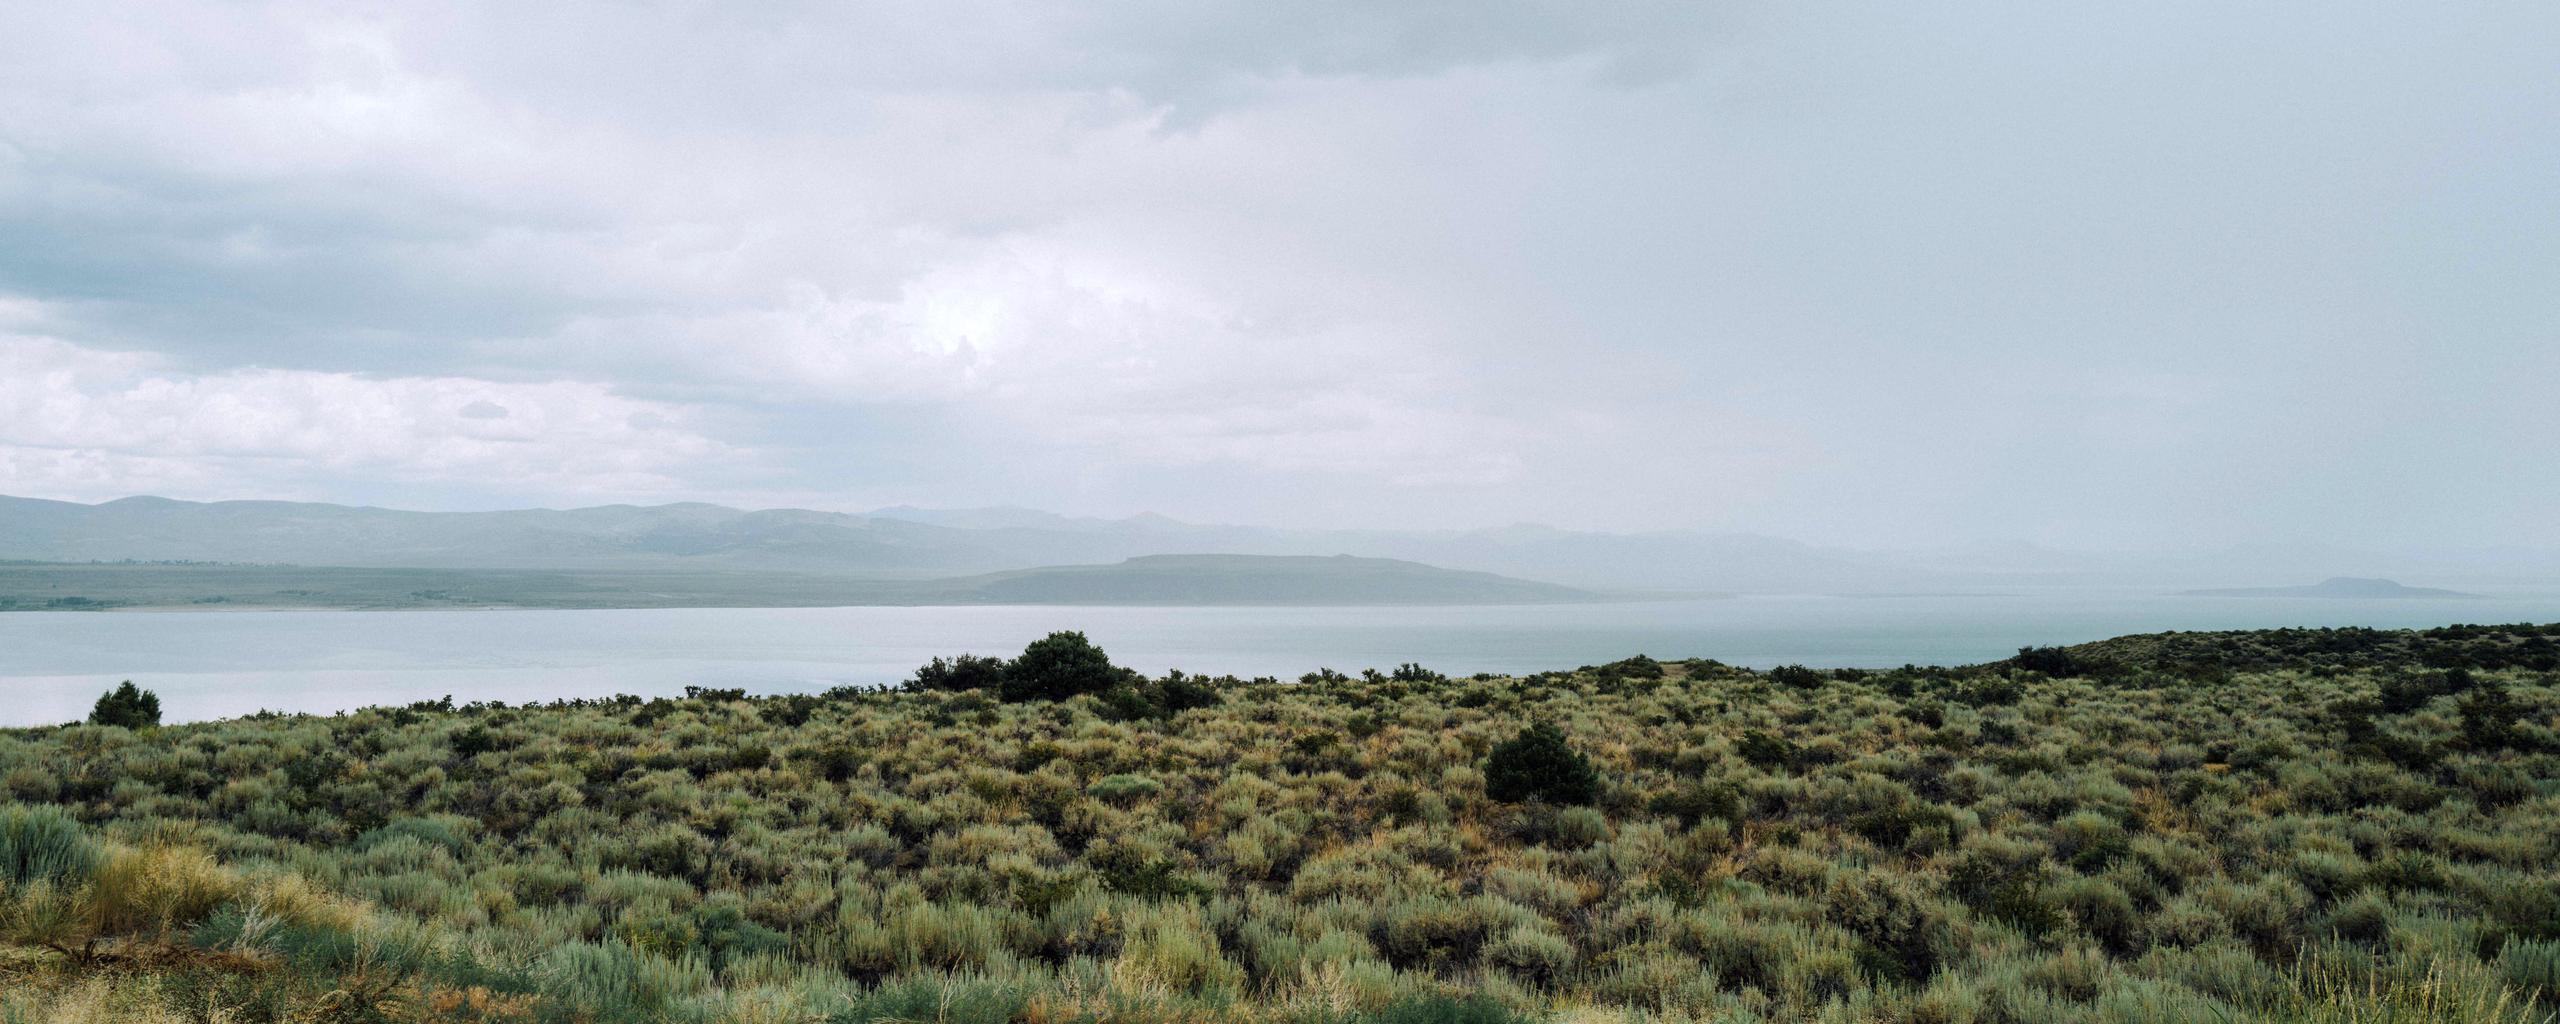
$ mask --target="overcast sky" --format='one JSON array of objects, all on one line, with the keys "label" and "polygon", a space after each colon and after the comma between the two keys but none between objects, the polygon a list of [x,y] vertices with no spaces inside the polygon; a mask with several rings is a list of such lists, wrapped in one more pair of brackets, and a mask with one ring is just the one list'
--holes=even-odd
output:
[{"label": "overcast sky", "polygon": [[2077,547],[2177,547],[2288,539],[2375,545],[2560,542],[2560,8],[2546,3],[1241,3],[905,3],[8,4],[0,7],[0,492],[47,497],[289,497],[442,509],[692,500],[847,509],[994,504],[1275,524],[1737,529],[1873,547],[2017,539]]}]

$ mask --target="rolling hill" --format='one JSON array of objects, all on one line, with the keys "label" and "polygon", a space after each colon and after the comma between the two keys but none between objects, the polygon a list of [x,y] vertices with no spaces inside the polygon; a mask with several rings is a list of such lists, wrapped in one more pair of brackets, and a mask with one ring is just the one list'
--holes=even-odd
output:
[{"label": "rolling hill", "polygon": [[1134,558],[1110,565],[1045,567],[946,581],[953,599],[984,603],[1182,605],[1427,604],[1563,603],[1601,599],[1593,592],[1479,572],[1453,570],[1399,560],[1335,556],[1161,555]]}]

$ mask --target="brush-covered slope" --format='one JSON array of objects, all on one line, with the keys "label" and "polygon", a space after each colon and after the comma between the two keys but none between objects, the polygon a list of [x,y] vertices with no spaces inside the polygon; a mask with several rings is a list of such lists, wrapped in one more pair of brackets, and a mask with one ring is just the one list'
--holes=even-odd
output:
[{"label": "brush-covered slope", "polygon": [[2530,624],[2492,625],[2459,624],[2422,630],[2390,630],[2359,627],[2173,632],[2125,636],[2066,648],[2073,659],[2086,666],[2111,672],[2129,669],[2177,673],[2285,670],[2318,673],[2340,673],[2370,668],[2524,670],[2543,673],[2560,670],[2560,628]]},{"label": "brush-covered slope", "polygon": [[[2523,1024],[2560,1007],[2560,698],[2550,673],[2514,661],[2553,627],[2376,635],[2348,632],[2129,638],[2080,650],[2110,656],[2100,677],[2019,667],[1756,673],[1709,662],[1628,661],[1518,678],[1442,679],[1420,668],[1304,682],[1102,679],[1165,698],[1002,701],[986,690],[745,698],[727,692],[517,708],[432,705],[143,729],[89,726],[0,732],[0,1019],[67,1020],[1250,1022],[1277,1024],[1876,1020],[2081,1023],[2375,1020]],[[1505,797],[1527,767],[1579,778],[1589,764],[1588,805]],[[1533,724],[1553,727],[1532,762],[1510,751]]]}]

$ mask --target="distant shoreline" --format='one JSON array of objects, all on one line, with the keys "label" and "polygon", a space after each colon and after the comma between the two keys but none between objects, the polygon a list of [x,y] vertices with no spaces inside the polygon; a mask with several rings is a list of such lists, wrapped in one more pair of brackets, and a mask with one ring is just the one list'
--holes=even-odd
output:
[{"label": "distant shoreline", "polygon": [[2341,600],[2478,599],[2484,595],[2437,588],[2407,586],[2390,579],[2347,577],[2333,577],[2316,584],[2292,586],[2195,589],[2178,592],[2176,596],[2243,599],[2260,598],[2301,598]]},{"label": "distant shoreline", "polygon": [[1381,559],[1204,555],[1132,559],[1111,565],[1046,567],[950,579],[900,579],[769,572],[707,571],[371,568],[187,563],[0,563],[0,612],[192,612],[470,610],[603,610],[729,608],[1076,606],[1163,607],[1444,607],[1601,603],[1665,599],[1661,593],[1602,593],[1513,578]]}]

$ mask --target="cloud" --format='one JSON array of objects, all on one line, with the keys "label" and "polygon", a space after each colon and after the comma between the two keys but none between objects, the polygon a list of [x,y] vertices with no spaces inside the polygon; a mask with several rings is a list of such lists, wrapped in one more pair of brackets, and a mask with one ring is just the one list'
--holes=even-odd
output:
[{"label": "cloud", "polygon": [[[2547,302],[2560,276],[2558,90],[2545,69],[2560,19],[2526,7],[2443,14],[2174,3],[2127,8],[1624,3],[497,4],[401,8],[143,1],[0,9],[0,287],[35,368],[75,382],[12,399],[78,411],[76,434],[17,440],[2,489],[258,491],[490,501],[489,478],[524,500],[574,504],[596,492],[827,504],[1001,502],[1214,518],[1448,525],[1542,517],[1585,526],[1753,528],[1839,541],[2244,539],[2321,521],[2342,540],[2459,528],[2542,536],[2560,472],[2473,455],[2477,437],[2531,434],[2554,415],[2525,383],[2560,374]],[[2338,494],[2392,492],[2391,514],[2336,520]]]},{"label": "cloud", "polygon": [[688,409],[619,397],[602,386],[570,382],[516,383],[448,377],[371,378],[349,374],[243,369],[200,375],[173,372],[156,356],[95,351],[48,337],[0,334],[0,468],[17,494],[97,499],[144,491],[190,495],[283,496],[326,494],[339,487],[427,484],[502,494],[508,481],[537,483],[540,489],[604,496],[681,494],[689,474],[742,453],[701,433]]}]

